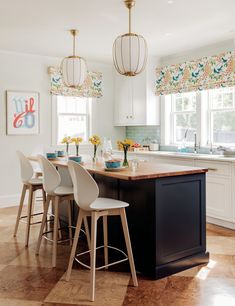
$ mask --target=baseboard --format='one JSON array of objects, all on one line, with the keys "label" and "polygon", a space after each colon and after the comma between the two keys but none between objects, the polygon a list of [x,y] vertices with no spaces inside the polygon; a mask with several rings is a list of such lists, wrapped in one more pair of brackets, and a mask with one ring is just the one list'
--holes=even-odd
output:
[{"label": "baseboard", "polygon": [[20,195],[18,194],[14,194],[16,195],[0,196],[0,208],[16,206],[20,204],[19,203]]},{"label": "baseboard", "polygon": [[206,219],[208,223],[214,224],[220,226],[231,229],[235,230],[235,223],[233,222],[226,221],[211,217],[207,217]]}]

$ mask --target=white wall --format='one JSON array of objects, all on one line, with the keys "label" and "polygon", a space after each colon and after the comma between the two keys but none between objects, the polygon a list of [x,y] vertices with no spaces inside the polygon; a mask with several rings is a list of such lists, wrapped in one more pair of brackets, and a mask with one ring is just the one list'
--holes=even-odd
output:
[{"label": "white wall", "polygon": [[[46,57],[0,51],[0,174],[0,207],[14,205],[18,203],[21,186],[19,171],[18,161],[16,157],[16,150],[21,150],[27,154],[35,153],[40,148],[48,148],[51,144],[51,96],[49,92],[50,88],[50,81],[47,72],[48,66],[59,65],[60,59]],[[38,91],[40,94],[40,134],[35,136],[6,136],[6,90],[17,90]],[[106,64],[88,63],[89,70],[100,70],[103,74],[103,97],[94,102],[93,109],[92,132],[102,136],[111,137],[114,143],[117,139],[121,139],[125,137],[125,128],[114,128],[112,124],[113,108],[113,89],[112,66]]]}]

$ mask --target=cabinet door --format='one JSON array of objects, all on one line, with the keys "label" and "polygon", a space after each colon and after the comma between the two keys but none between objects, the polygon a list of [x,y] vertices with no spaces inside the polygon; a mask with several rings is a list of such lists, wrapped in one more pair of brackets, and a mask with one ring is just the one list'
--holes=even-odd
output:
[{"label": "cabinet door", "polygon": [[134,125],[145,125],[146,123],[146,110],[147,112],[146,105],[146,77],[145,73],[141,73],[141,74],[136,76],[133,78],[131,78],[132,86],[132,101],[131,118],[130,122]]},{"label": "cabinet door", "polygon": [[232,197],[231,178],[221,177],[216,176],[208,175],[206,181],[206,198],[207,216],[216,218],[228,221],[233,221],[233,216]]},{"label": "cabinet door", "polygon": [[116,126],[123,126],[127,125],[130,119],[131,112],[132,108],[132,87],[129,78],[125,77],[121,75],[117,75],[117,73],[115,73],[115,88],[114,92],[115,96],[114,97],[115,101],[114,116],[114,121]]}]

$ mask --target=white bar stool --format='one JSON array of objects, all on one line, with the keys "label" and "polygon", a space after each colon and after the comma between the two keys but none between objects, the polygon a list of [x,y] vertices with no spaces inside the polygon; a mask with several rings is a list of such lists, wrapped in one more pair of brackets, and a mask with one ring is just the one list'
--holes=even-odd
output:
[{"label": "white bar stool", "polygon": [[[60,234],[60,240],[58,240],[58,235],[61,231],[61,228],[58,227],[59,219],[59,204],[63,201],[69,201],[68,209],[69,237],[71,245],[72,243],[72,232],[71,209],[71,201],[74,201],[73,189],[72,187],[64,186],[60,185],[61,181],[60,175],[52,163],[42,155],[38,155],[38,159],[43,173],[43,187],[47,194],[45,209],[43,217],[40,231],[36,251],[36,255],[40,254],[39,253],[42,237],[46,238],[45,235],[49,232],[43,232],[45,226],[46,218],[50,202],[52,202],[54,209],[54,218],[53,235],[53,239],[46,239],[53,242],[52,260],[52,266],[56,268],[57,247],[57,243],[63,241]],[[87,234],[88,232],[88,225],[85,219],[84,221],[85,227]],[[89,240],[89,234],[88,237]]]},{"label": "white bar stool", "polygon": [[[95,270],[101,269],[129,259],[130,266],[133,283],[134,286],[138,286],[133,256],[125,210],[129,205],[128,203],[117,200],[106,198],[98,198],[99,190],[96,183],[92,177],[84,168],[74,161],[68,161],[68,166],[74,187],[74,198],[79,208],[79,212],[73,244],[66,276],[66,280],[69,281],[74,259],[90,269],[90,300],[94,302],[95,296]],[[111,216],[120,214],[128,256],[127,258],[108,264],[108,246],[107,223],[107,216]],[[91,241],[90,256],[90,267],[80,262],[75,255],[80,231],[81,227],[82,219],[87,216],[91,216]],[[105,265],[96,269],[96,248],[97,222],[99,217],[103,217],[104,237],[104,247]],[[83,255],[85,252],[76,255]],[[120,251],[124,254],[126,253]]]},{"label": "white bar stool", "polygon": [[[33,213],[35,197],[35,191],[38,190],[42,190],[43,202],[44,207],[45,205],[46,199],[46,195],[43,189],[42,183],[42,179],[37,178],[37,172],[35,178],[33,178],[34,174],[33,168],[31,164],[27,158],[22,152],[18,151],[16,152],[20,162],[20,166],[21,178],[23,185],[19,207],[14,231],[14,238],[17,234],[18,228],[20,220],[27,218],[26,224],[26,232],[25,245],[27,248],[29,241],[30,229],[31,225],[41,223],[41,221],[37,222],[31,222],[31,218],[34,216],[39,215],[44,213]],[[28,204],[27,215],[21,216],[25,197],[27,189],[29,191]]]}]

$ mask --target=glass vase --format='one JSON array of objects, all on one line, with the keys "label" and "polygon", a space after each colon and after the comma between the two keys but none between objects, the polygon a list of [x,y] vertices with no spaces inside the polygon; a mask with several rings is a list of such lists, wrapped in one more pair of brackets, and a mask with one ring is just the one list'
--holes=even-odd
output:
[{"label": "glass vase", "polygon": [[128,148],[124,147],[123,146],[124,154],[123,167],[128,167],[129,165],[127,158],[127,156]]}]

